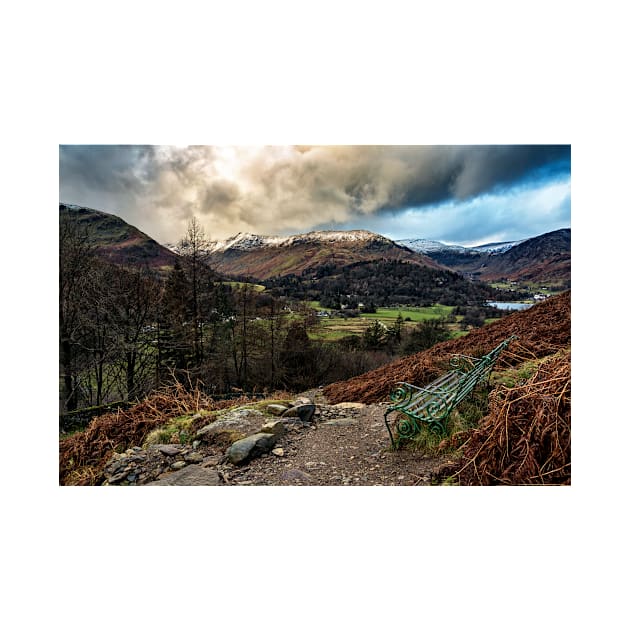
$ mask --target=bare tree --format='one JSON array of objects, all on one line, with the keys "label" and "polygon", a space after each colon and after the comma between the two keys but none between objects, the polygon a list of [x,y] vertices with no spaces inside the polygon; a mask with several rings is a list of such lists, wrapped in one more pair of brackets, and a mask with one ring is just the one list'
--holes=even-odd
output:
[{"label": "bare tree", "polygon": [[194,334],[193,338],[195,361],[197,367],[203,361],[204,353],[204,321],[203,312],[208,305],[209,285],[212,275],[207,264],[209,243],[203,227],[194,216],[189,222],[185,236],[179,241],[178,250],[183,260],[183,266],[190,282],[192,303],[191,305]]},{"label": "bare tree", "polygon": [[85,303],[84,295],[90,276],[94,272],[95,260],[95,248],[90,238],[89,231],[65,215],[60,214],[59,251],[59,342],[60,374],[62,382],[62,407],[69,411],[77,409],[79,398],[79,369],[78,364],[82,350],[82,344],[85,332],[83,315]]}]

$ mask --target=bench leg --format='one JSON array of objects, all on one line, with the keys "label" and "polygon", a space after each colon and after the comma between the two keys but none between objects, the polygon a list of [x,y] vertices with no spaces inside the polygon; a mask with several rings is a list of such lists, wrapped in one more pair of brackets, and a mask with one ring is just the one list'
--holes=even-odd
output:
[{"label": "bench leg", "polygon": [[397,450],[397,446],[394,440],[393,435],[388,422],[387,417],[393,410],[389,410],[385,412],[384,419],[389,435],[393,450]]}]

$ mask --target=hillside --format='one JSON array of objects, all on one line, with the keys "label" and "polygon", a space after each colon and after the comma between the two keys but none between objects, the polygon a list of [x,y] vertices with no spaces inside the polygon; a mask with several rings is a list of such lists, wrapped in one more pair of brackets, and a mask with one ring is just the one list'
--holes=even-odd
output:
[{"label": "hillside", "polygon": [[[518,335],[518,341],[510,346],[510,351],[517,351],[521,357],[538,358],[550,355],[571,344],[570,290],[530,308],[505,317],[489,325],[471,331],[467,336],[440,343],[426,351],[396,360],[377,369],[346,381],[332,384],[324,388],[324,393],[332,404],[347,401],[373,403],[387,400],[393,384],[399,381],[407,382],[421,386],[433,380],[447,369],[448,359],[456,353],[480,357],[511,335]],[[509,352],[504,352],[500,361],[505,361],[509,356]]]},{"label": "hillside", "polygon": [[397,304],[428,306],[436,303],[459,306],[484,304],[488,300],[510,299],[511,294],[497,290],[482,282],[473,282],[456,272],[444,269],[437,269],[404,260],[385,260],[360,261],[343,266],[330,263],[319,267],[316,277],[285,276],[266,280],[267,287],[294,298],[319,301],[324,308],[340,309],[342,303],[361,303],[382,306]]},{"label": "hillside", "polygon": [[220,273],[235,277],[248,277],[261,281],[280,276],[312,276],[317,274],[321,268],[330,265],[341,267],[355,263],[370,261],[395,260],[403,260],[435,269],[442,269],[441,265],[426,256],[411,251],[380,235],[362,230],[352,231],[331,231],[313,232],[286,237],[273,237],[248,234],[240,234],[226,241],[213,243],[209,250],[209,265]]},{"label": "hillside", "polygon": [[109,262],[140,267],[146,266],[155,271],[163,271],[173,266],[178,257],[177,255],[122,219],[114,215],[89,208],[63,203],[59,203],[60,220],[67,218],[72,220],[87,228],[90,238],[95,245],[97,254]]},{"label": "hillside", "polygon": [[570,286],[571,229],[566,228],[521,241],[495,244],[468,248],[449,246],[434,242],[420,239],[410,239],[402,242],[415,249],[424,253],[440,264],[459,272],[486,282],[493,282],[501,280],[511,280],[523,282]]},{"label": "hillside", "polygon": [[570,282],[571,262],[571,229],[562,229],[527,240],[498,255],[490,255],[485,268],[481,270],[480,279],[487,281],[495,281],[503,278],[521,281],[547,283]]}]

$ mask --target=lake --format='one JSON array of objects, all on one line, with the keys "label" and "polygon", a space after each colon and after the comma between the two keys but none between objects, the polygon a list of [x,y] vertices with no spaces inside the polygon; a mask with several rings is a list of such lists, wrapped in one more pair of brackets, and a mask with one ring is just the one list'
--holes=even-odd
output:
[{"label": "lake", "polygon": [[486,304],[502,310],[524,310],[529,308],[534,305],[530,303],[514,302],[487,302]]}]

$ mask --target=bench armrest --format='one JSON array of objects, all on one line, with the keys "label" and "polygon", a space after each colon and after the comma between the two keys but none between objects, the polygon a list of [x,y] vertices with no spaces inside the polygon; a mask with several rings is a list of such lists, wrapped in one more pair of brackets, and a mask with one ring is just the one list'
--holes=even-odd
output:
[{"label": "bench armrest", "polygon": [[451,357],[449,361],[449,366],[453,369],[461,371],[466,369],[470,369],[474,368],[477,364],[483,360],[483,358],[480,358],[462,354],[456,354]]}]

